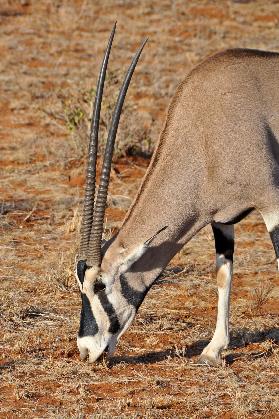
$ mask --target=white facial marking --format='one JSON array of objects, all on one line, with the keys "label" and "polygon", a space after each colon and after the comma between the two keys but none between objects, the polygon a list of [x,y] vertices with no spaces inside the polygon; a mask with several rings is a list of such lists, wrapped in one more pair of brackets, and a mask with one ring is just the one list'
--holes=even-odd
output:
[{"label": "white facial marking", "polygon": [[120,267],[118,272],[121,274],[127,272],[130,267],[144,254],[147,249],[147,246],[141,245],[131,251],[129,254],[124,257],[124,259],[120,265]]},{"label": "white facial marking", "polygon": [[131,306],[118,290],[114,288],[112,291],[106,294],[108,300],[115,310],[120,325],[120,329],[117,334],[114,335],[109,332],[110,324],[110,320],[107,313],[104,309],[99,298],[96,294],[91,295],[90,291],[88,295],[87,286],[84,290],[89,299],[92,311],[98,327],[98,332],[93,336],[78,337],[77,342],[81,359],[85,359],[89,354],[89,362],[95,362],[108,346],[109,351],[109,355],[112,355],[116,347],[118,339],[127,328],[135,316],[135,308]]},{"label": "white facial marking", "polygon": [[108,331],[110,326],[110,322],[108,318],[107,314],[104,310],[97,295],[95,295],[90,300],[91,309],[95,318],[98,328],[98,332],[93,336],[77,337],[77,344],[80,352],[80,356],[82,360],[86,358],[89,354],[89,362],[93,362],[97,360],[104,351],[109,344],[112,335]]},{"label": "white facial marking", "polygon": [[108,344],[108,339],[106,339],[98,334],[93,337],[93,336],[78,337],[77,340],[77,345],[79,349],[80,353],[80,356],[81,360],[85,360],[88,354],[89,356],[89,362],[95,362],[102,354],[106,348]]},{"label": "white facial marking", "polygon": [[103,271],[101,275],[101,279],[103,283],[106,287],[106,292],[109,293],[111,292],[111,289],[113,285],[114,281],[114,276],[113,276],[110,274],[104,272]]},{"label": "white facial marking", "polygon": [[[117,257],[113,254],[109,257],[106,255],[103,260],[102,265],[102,282],[106,285],[108,294],[110,292],[113,285],[116,277],[128,271],[128,270],[132,265],[134,263],[143,255],[147,248],[146,246],[140,245],[128,253],[128,250],[122,247],[117,253]],[[114,260],[114,263],[111,263],[110,260]]]},{"label": "white facial marking", "polygon": [[79,288],[81,292],[82,290],[82,284],[79,279],[77,272],[77,265],[75,271],[75,275]]}]

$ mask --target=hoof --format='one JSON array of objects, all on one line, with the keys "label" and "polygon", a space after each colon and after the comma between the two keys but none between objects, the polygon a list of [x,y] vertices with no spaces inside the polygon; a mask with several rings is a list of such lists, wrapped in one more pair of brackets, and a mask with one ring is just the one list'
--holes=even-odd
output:
[{"label": "hoof", "polygon": [[223,361],[220,356],[219,358],[211,357],[210,356],[203,354],[205,355],[201,355],[196,363],[196,365],[212,367],[219,367],[223,365]]}]

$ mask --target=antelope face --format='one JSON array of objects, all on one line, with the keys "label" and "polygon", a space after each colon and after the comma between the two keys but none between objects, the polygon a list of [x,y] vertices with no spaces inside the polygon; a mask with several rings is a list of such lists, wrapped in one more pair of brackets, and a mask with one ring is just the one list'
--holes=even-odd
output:
[{"label": "antelope face", "polygon": [[82,360],[86,359],[89,355],[89,362],[94,362],[107,350],[110,356],[114,351],[118,340],[130,324],[135,316],[136,308],[130,304],[123,294],[121,288],[121,282],[115,281],[113,286],[109,288],[102,282],[100,270],[95,268],[88,268],[84,262],[80,261],[77,266],[77,270],[76,274],[81,293],[82,307],[81,311],[80,326],[77,339],[77,344],[80,352],[80,356]]}]

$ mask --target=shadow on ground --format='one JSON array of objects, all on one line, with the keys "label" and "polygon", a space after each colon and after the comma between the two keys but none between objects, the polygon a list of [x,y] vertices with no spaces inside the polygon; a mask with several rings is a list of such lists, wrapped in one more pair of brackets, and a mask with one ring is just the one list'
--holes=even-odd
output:
[{"label": "shadow on ground", "polygon": [[[187,349],[180,354],[176,348],[170,348],[163,351],[155,351],[147,353],[143,355],[135,356],[116,356],[111,358],[110,365],[113,366],[122,362],[129,364],[151,364],[160,362],[170,358],[180,357],[185,358],[191,358],[200,355],[203,349],[209,342],[209,340],[200,340],[185,348]],[[244,348],[246,346],[253,343],[260,343],[270,339],[275,345],[279,344],[279,328],[271,328],[266,330],[253,332],[242,329],[231,337],[230,349]],[[252,352],[248,354],[246,353],[234,353],[230,354],[225,357],[226,364],[232,365],[237,359],[245,357],[254,358],[269,356],[272,354],[272,347],[264,351]]]}]

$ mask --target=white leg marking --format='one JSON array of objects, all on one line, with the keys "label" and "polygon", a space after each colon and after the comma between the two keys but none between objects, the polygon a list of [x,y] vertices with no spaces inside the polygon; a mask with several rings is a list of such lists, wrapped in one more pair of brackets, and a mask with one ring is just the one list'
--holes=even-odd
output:
[{"label": "white leg marking", "polygon": [[[271,211],[265,212],[261,212],[261,214],[263,218],[266,225],[267,229],[270,234],[275,252],[278,257],[278,244],[276,243],[277,239],[274,238],[272,233],[279,225],[279,209]],[[279,258],[277,258],[277,268],[279,272]]]},{"label": "white leg marking", "polygon": [[232,262],[224,257],[224,255],[217,254],[216,258],[217,272],[218,298],[218,311],[215,331],[212,339],[203,351],[201,355],[201,360],[211,365],[215,365],[221,362],[220,354],[223,349],[227,348],[229,341],[229,310],[231,286],[232,274],[233,269]]},{"label": "white leg marking", "polygon": [[277,210],[271,211],[265,213],[261,212],[261,214],[263,218],[267,228],[268,232],[271,232],[275,227],[279,225],[279,215],[278,208]]}]

